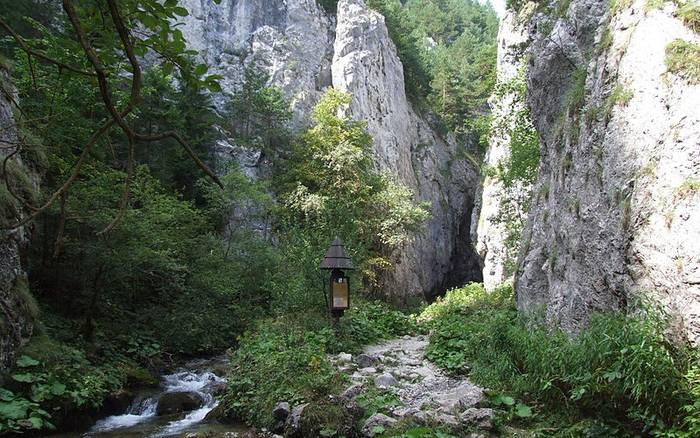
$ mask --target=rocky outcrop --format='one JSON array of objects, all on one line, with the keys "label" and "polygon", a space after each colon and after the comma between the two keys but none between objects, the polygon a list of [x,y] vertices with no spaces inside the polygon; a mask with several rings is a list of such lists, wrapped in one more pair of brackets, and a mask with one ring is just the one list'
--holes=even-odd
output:
[{"label": "rocky outcrop", "polygon": [[[449,286],[481,278],[481,269],[470,239],[471,216],[478,176],[474,166],[458,155],[455,139],[440,136],[427,119],[416,112],[406,97],[402,66],[381,15],[369,9],[362,0],[340,0],[336,16],[330,15],[313,0],[298,0],[253,2],[249,0],[224,0],[219,4],[189,0],[183,3],[190,11],[182,30],[191,47],[200,51],[215,73],[223,75],[222,85],[225,92],[232,92],[240,86],[245,68],[253,64],[270,74],[270,83],[279,87],[290,101],[294,114],[293,126],[299,128],[308,123],[311,110],[325,88],[331,86],[353,94],[353,102],[349,110],[352,117],[367,121],[369,131],[374,138],[374,154],[377,170],[391,174],[413,190],[419,200],[431,203],[432,216],[423,235],[394,253],[395,270],[384,278],[386,295],[399,302],[424,295],[433,295]],[[259,177],[259,151],[246,150],[230,142],[221,142],[216,146],[219,157],[233,157],[251,177]]]},{"label": "rocky outcrop", "polygon": [[512,189],[521,196],[511,197],[495,171],[500,166],[510,157],[510,151],[511,131],[519,121],[513,117],[526,106],[523,95],[509,85],[521,79],[524,69],[522,44],[527,42],[527,29],[518,22],[514,13],[508,12],[501,20],[498,36],[497,77],[497,91],[489,101],[492,117],[492,132],[483,165],[487,169],[482,184],[477,230],[476,249],[483,262],[483,282],[486,289],[490,290],[512,277],[516,248],[509,248],[507,241],[508,230],[503,218],[505,209],[515,212],[514,220],[525,220],[527,212],[522,210],[518,202],[523,196],[528,196],[531,188],[519,186]]},{"label": "rocky outcrop", "polygon": [[668,71],[665,63],[667,46],[676,39],[699,43],[700,37],[676,18],[674,3],[664,3],[661,9],[649,9],[647,1],[637,0],[610,10],[603,0],[572,0],[565,10],[555,4],[537,10],[528,17],[520,15],[529,28],[528,104],[541,139],[541,163],[521,252],[521,259],[516,276],[516,292],[519,309],[526,311],[545,308],[547,319],[574,333],[585,324],[592,310],[627,309],[641,296],[648,296],[664,306],[674,318],[676,334],[697,345],[700,341],[700,113],[696,108],[700,97],[700,86]]},{"label": "rocky outcrop", "polygon": [[388,296],[398,301],[423,294],[434,295],[448,287],[481,278],[480,265],[470,240],[470,228],[475,189],[478,185],[478,172],[468,160],[458,158],[457,146],[453,138],[440,136],[430,125],[427,120],[416,112],[406,97],[402,65],[390,37],[382,15],[369,9],[362,0],[341,0],[338,4],[337,24],[332,67],[332,83],[335,88],[351,93],[354,97],[349,109],[351,116],[367,122],[367,129],[374,139],[375,165],[380,172],[389,172],[414,191],[419,200],[428,202],[431,206],[432,217],[427,223],[425,232],[395,254],[395,270],[384,279],[384,289]]},{"label": "rocky outcrop", "polygon": [[[27,229],[23,227],[13,230],[0,230],[0,373],[8,370],[14,363],[16,352],[31,336],[34,320],[37,315],[37,307],[29,290],[26,274],[21,263],[21,252],[28,242]],[[8,82],[8,76],[4,68],[0,66],[0,85],[4,89],[0,96],[0,162],[4,161],[8,154],[13,151],[17,143],[17,130],[12,111],[12,104],[7,96],[14,96],[14,91]],[[0,191],[0,205],[3,210],[1,214],[4,220],[17,220],[9,210],[19,210],[17,204],[5,187],[4,179]],[[10,180],[26,170],[19,158],[15,156],[8,163],[7,167]]]},{"label": "rocky outcrop", "polygon": [[[313,0],[264,1],[242,0],[222,0],[220,5],[210,1],[184,0],[181,4],[190,11],[180,28],[189,46],[199,52],[203,59],[210,67],[209,73],[222,75],[220,82],[224,94],[230,94],[242,88],[246,68],[254,68],[268,75],[270,84],[279,87],[290,104],[293,116],[292,127],[299,129],[307,124],[312,110],[325,88],[331,85],[330,66],[333,53],[334,18],[328,14]],[[258,178],[267,173],[259,150],[245,148],[231,140],[221,140],[215,146],[215,154],[223,164],[234,160],[249,177]],[[224,109],[224,97],[220,94],[214,101],[220,111]]]}]

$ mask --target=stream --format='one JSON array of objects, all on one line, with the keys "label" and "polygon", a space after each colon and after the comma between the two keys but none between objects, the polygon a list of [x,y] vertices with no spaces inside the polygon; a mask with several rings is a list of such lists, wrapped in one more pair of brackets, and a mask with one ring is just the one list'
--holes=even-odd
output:
[{"label": "stream", "polygon": [[[224,358],[218,357],[211,359],[201,359],[188,362],[174,373],[161,376],[160,388],[142,391],[134,398],[126,412],[101,419],[88,431],[82,434],[63,435],[67,438],[77,437],[92,438],[113,438],[148,437],[153,438],[182,436],[186,433],[201,432],[211,433],[242,432],[249,430],[245,425],[202,423],[207,414],[220,404],[213,395],[218,385],[225,384],[225,380],[214,373],[212,369],[226,362]],[[158,416],[156,412],[159,400],[166,394],[179,392],[197,393],[204,402],[199,408],[183,414]]]}]

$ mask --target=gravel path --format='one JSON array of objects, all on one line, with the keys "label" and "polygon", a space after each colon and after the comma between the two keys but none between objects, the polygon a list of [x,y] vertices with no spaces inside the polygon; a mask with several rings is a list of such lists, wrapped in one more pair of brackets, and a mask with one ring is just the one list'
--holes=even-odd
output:
[{"label": "gravel path", "polygon": [[[472,383],[465,377],[457,378],[448,376],[424,357],[428,342],[427,336],[403,336],[405,337],[366,347],[361,355],[353,356],[344,352],[331,358],[340,371],[349,375],[353,384],[342,394],[350,400],[372,386],[382,391],[393,393],[400,400],[400,405],[392,408],[385,414],[376,414],[368,419],[363,430],[364,434],[369,437],[374,436],[373,430],[392,427],[400,418],[410,418],[421,424],[446,426],[452,429],[462,431],[491,430],[493,413],[492,409],[479,407],[484,400],[483,389]],[[482,436],[479,432],[473,436]]]}]

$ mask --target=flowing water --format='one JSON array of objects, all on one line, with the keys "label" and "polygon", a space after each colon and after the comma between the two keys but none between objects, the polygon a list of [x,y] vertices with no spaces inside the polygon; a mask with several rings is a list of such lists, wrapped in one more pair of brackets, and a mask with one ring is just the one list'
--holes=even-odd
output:
[{"label": "flowing water", "polygon": [[[222,363],[220,358],[209,360],[201,360],[190,362],[177,372],[162,376],[162,382],[159,390],[142,393],[134,399],[125,413],[111,416],[101,419],[87,432],[81,435],[73,435],[88,438],[112,438],[149,437],[153,438],[182,436],[185,432],[242,432],[248,429],[241,425],[227,425],[205,424],[201,422],[219,403],[212,394],[217,384],[225,383],[225,379],[218,376],[211,371],[211,366]],[[169,392],[195,392],[205,401],[200,408],[189,412],[176,418],[172,416],[156,416],[156,410],[158,401],[162,395]]]}]

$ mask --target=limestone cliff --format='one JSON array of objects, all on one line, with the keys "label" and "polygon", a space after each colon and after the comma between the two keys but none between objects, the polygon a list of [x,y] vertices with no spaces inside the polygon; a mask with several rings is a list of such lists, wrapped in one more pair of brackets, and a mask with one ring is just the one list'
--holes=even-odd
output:
[{"label": "limestone cliff", "polygon": [[490,290],[512,277],[513,266],[517,255],[517,242],[508,243],[509,228],[506,223],[508,219],[524,223],[528,214],[520,206],[519,200],[530,195],[531,185],[524,186],[521,184],[511,189],[505,187],[495,171],[510,158],[511,133],[519,121],[515,116],[526,107],[524,95],[511,86],[516,81],[523,81],[524,66],[522,44],[527,42],[527,31],[516,19],[514,13],[510,12],[502,18],[498,36],[497,69],[497,90],[489,101],[492,117],[491,134],[487,151],[483,165],[486,170],[482,184],[477,231],[476,249],[483,260],[483,281],[486,289]]},{"label": "limestone cliff", "polygon": [[541,161],[527,226],[523,236],[520,262],[515,276],[518,307],[527,311],[545,307],[547,318],[571,332],[580,328],[593,310],[629,309],[640,296],[647,296],[662,304],[674,317],[675,333],[696,345],[700,342],[700,115],[700,87],[689,75],[667,71],[668,48],[675,39],[697,44],[700,37],[679,19],[675,3],[667,2],[656,8],[646,1],[618,2],[612,7],[602,0],[574,0],[566,2],[525,6],[516,18],[528,28],[528,102],[541,142]]},{"label": "limestone cliff", "polygon": [[[280,87],[291,102],[294,113],[294,126],[298,128],[308,122],[311,110],[324,90],[330,86],[352,93],[351,117],[368,121],[368,129],[374,138],[375,163],[378,170],[391,173],[412,189],[419,199],[431,203],[432,216],[424,234],[395,253],[396,269],[385,278],[386,294],[397,301],[424,295],[433,295],[445,287],[481,278],[478,258],[473,250],[469,235],[474,194],[478,181],[476,169],[466,160],[457,158],[457,146],[453,138],[442,138],[423,116],[416,112],[406,97],[402,66],[381,15],[369,9],[362,0],[339,0],[337,14],[329,14],[313,0],[297,0],[256,2],[248,0],[223,0],[220,5],[196,0],[186,0],[184,5],[190,10],[183,32],[193,48],[200,50],[215,72],[224,75],[222,83],[225,92],[231,92],[239,86],[246,66],[255,65],[269,72],[271,84]],[[218,144],[218,152],[234,157],[252,177],[258,175],[256,151],[243,150],[232,144]]]},{"label": "limestone cliff", "polygon": [[469,237],[475,189],[478,185],[478,175],[475,168],[467,159],[457,159],[457,146],[453,138],[442,138],[423,117],[416,113],[405,94],[403,69],[381,14],[368,9],[362,0],[341,0],[338,4],[337,26],[332,67],[332,82],[334,87],[352,93],[353,99],[350,110],[353,117],[367,122],[368,130],[374,139],[374,154],[377,168],[395,175],[418,195],[419,200],[430,202],[432,217],[427,223],[425,232],[399,251],[395,258],[396,268],[384,281],[386,290],[390,296],[400,299],[407,296],[435,295],[446,287],[459,285],[468,280],[477,280],[480,276],[479,260],[473,250]]},{"label": "limestone cliff", "polygon": [[[5,371],[13,365],[17,350],[30,338],[37,309],[28,288],[27,278],[21,262],[21,252],[28,242],[27,230],[23,227],[12,231],[0,230],[0,373]],[[8,75],[2,66],[0,69],[0,85],[2,89],[0,96],[0,164],[17,145],[17,130],[13,116],[11,102],[8,96],[15,98],[13,89],[7,81]],[[5,187],[4,179],[0,191],[0,205],[3,219],[15,220],[15,210],[21,210]],[[7,166],[10,181],[25,170],[18,158],[13,158],[8,161]]]}]

